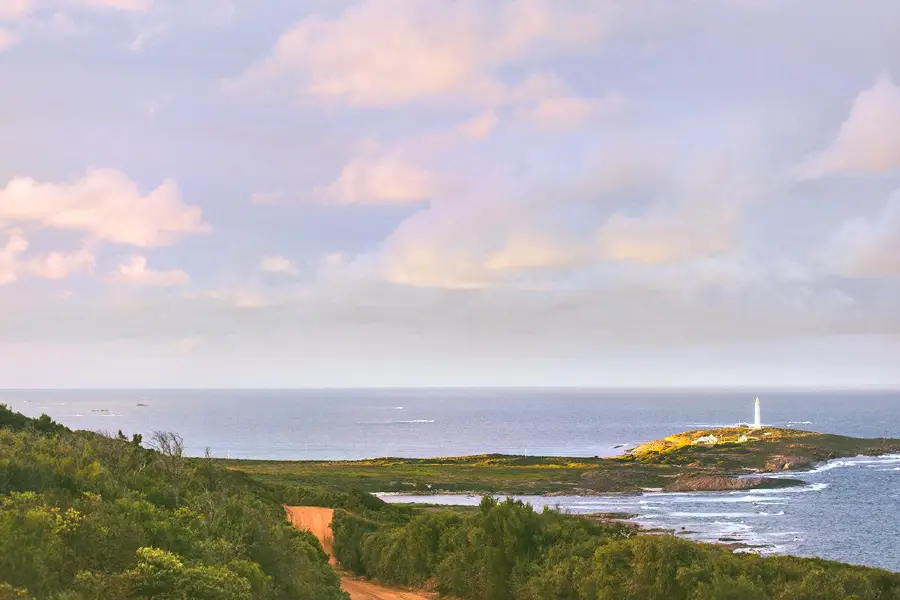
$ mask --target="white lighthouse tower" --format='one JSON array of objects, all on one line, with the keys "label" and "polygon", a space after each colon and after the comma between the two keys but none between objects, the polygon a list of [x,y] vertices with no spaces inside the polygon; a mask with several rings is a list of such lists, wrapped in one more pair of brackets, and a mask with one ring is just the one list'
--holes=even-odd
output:
[{"label": "white lighthouse tower", "polygon": [[761,429],[761,420],[760,401],[758,396],[755,401],[754,423],[753,424],[752,429]]}]

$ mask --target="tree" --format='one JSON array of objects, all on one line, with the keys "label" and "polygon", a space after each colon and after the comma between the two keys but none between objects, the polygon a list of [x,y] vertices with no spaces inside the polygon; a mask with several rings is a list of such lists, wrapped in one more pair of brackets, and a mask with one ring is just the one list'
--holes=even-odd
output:
[{"label": "tree", "polygon": [[158,452],[158,460],[161,470],[171,486],[176,506],[180,506],[182,492],[190,480],[191,468],[184,455],[184,444],[183,439],[179,434],[172,432],[154,431],[148,444]]}]

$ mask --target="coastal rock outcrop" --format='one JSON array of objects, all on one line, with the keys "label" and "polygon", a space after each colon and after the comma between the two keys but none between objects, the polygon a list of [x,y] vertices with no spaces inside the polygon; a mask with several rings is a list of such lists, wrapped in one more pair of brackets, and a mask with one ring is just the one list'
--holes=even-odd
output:
[{"label": "coastal rock outcrop", "polygon": [[768,459],[765,466],[765,471],[769,472],[789,470],[796,470],[810,467],[810,461],[801,457],[786,455],[775,455]]},{"label": "coastal rock outcrop", "polygon": [[721,476],[688,476],[680,476],[666,486],[663,491],[670,492],[719,491],[746,490],[762,488],[785,487],[804,483],[798,480],[755,477],[751,478],[743,477],[744,478]]}]

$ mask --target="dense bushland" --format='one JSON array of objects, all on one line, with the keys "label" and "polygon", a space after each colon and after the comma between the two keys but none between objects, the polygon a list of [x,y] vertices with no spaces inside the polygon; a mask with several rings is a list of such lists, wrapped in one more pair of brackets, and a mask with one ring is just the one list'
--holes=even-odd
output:
[{"label": "dense bushland", "polygon": [[638,534],[634,528],[618,523],[601,523],[548,510],[538,513],[518,501],[485,498],[474,515],[445,511],[423,512],[402,524],[391,518],[380,522],[376,516],[361,517],[345,511],[335,512],[335,554],[345,567],[388,584],[415,587],[429,586],[444,594],[467,600],[763,600],[887,600],[900,599],[900,574],[820,560],[781,556],[769,557],[733,553],[725,548],[682,540],[673,536]]},{"label": "dense bushland", "polygon": [[218,468],[212,459],[189,459],[183,456],[181,439],[175,434],[156,433],[146,443],[141,437],[107,436],[81,431],[71,431],[47,418],[29,419],[0,405],[0,599],[107,600],[147,599],[168,600],[344,599],[336,573],[328,566],[325,554],[312,534],[298,532],[289,526],[273,492],[243,474]]}]

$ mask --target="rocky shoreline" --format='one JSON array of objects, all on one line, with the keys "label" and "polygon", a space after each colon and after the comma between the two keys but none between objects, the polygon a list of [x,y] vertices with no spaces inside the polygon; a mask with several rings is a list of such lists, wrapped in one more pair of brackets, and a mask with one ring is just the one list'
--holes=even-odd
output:
[{"label": "rocky shoreline", "polygon": [[662,489],[666,492],[716,492],[761,489],[773,489],[797,486],[806,484],[803,480],[786,478],[710,476],[688,474],[677,478],[671,483]]}]

